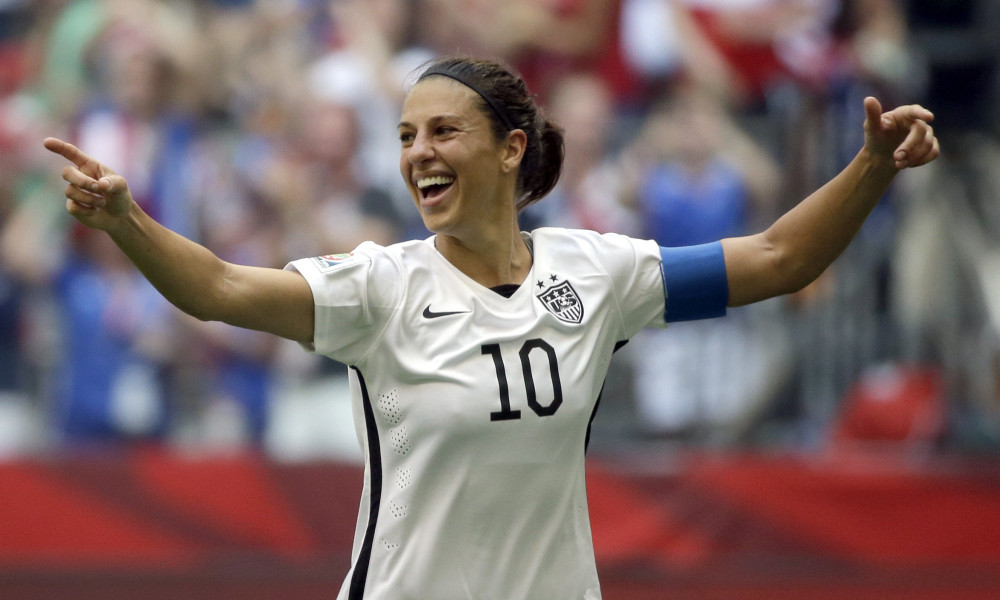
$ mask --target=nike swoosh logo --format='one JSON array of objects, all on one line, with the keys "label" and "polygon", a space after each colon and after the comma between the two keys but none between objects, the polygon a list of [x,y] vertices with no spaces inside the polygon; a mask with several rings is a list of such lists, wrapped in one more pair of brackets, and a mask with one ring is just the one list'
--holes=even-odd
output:
[{"label": "nike swoosh logo", "polygon": [[472,311],[459,311],[437,312],[432,312],[429,304],[424,310],[422,314],[423,318],[431,319],[440,317],[466,313],[470,312]]}]

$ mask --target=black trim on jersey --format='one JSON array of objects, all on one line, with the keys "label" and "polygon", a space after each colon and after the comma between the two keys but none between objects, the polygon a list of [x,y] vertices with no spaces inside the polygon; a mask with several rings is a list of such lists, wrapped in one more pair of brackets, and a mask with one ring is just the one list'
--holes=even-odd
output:
[{"label": "black trim on jersey", "polygon": [[[596,416],[603,395],[604,387],[606,383],[606,379],[602,382],[602,386],[597,398],[591,415],[589,420],[585,438],[585,454],[589,447],[592,424]],[[627,344],[629,340],[622,340],[615,343],[612,355]]]},{"label": "black trim on jersey", "polygon": [[357,375],[362,396],[367,436],[370,480],[370,502],[368,522],[363,544],[354,567],[348,596],[348,600],[362,600],[364,594],[380,505],[382,485],[382,467],[378,431],[370,398],[364,378],[359,370],[352,366],[351,368]]},{"label": "black trim on jersey", "polygon": [[520,284],[502,284],[497,286],[489,288],[494,292],[506,298],[510,298],[520,287]]}]

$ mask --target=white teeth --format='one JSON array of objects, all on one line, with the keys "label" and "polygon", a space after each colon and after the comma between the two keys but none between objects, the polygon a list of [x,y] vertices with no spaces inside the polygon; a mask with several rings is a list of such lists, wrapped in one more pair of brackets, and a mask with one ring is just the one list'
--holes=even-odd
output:
[{"label": "white teeth", "polygon": [[441,176],[432,176],[419,179],[416,182],[417,188],[422,190],[433,185],[446,185],[451,183],[454,181],[454,177]]}]

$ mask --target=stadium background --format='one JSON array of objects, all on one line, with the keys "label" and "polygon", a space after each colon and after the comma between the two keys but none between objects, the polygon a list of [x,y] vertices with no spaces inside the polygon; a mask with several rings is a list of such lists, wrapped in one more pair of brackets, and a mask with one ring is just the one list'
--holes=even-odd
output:
[{"label": "stadium background", "polygon": [[1000,590],[1000,181],[996,178],[1000,4],[987,0],[435,0],[6,0],[0,11],[0,598],[333,598],[348,565],[362,475],[340,365],[314,361],[293,344],[185,318],[157,299],[103,239],[72,225],[62,211],[59,165],[40,148],[45,135],[67,136],[126,175],[141,202],[158,218],[232,260],[277,267],[296,257],[347,251],[364,238],[388,242],[425,235],[398,180],[394,127],[405,74],[430,55],[458,51],[505,58],[522,71],[546,108],[567,127],[567,170],[559,189],[525,217],[525,225],[568,225],[654,237],[667,246],[756,230],[837,171],[860,145],[861,98],[872,93],[889,105],[919,101],[933,110],[945,154],[930,167],[901,175],[857,240],[820,281],[801,293],[735,312],[722,321],[641,336],[624,348],[611,372],[592,437],[588,484],[596,547],[606,598],[994,598]]}]

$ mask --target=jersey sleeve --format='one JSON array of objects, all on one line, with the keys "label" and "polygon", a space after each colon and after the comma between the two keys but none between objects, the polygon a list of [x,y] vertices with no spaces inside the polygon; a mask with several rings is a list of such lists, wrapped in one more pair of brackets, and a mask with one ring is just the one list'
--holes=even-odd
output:
[{"label": "jersey sleeve", "polygon": [[399,301],[401,274],[396,263],[379,251],[376,245],[367,242],[348,254],[329,255],[300,259],[289,263],[284,269],[297,271],[305,277],[312,291],[315,305],[315,320],[313,344],[305,346],[307,350],[324,355],[346,364],[355,364],[374,344]]},{"label": "jersey sleeve", "polygon": [[593,244],[589,251],[611,279],[615,300],[622,322],[624,339],[629,339],[642,329],[648,327],[665,327],[663,319],[665,300],[660,264],[661,260],[658,246],[652,241],[640,240],[614,233],[588,234],[579,235],[578,240],[585,245]]},{"label": "jersey sleeve", "polygon": [[676,248],[662,248],[652,241],[635,239],[615,234],[606,234],[601,237],[600,259],[613,279],[626,334],[629,338],[644,327],[667,327],[668,323],[725,316],[728,302],[728,283],[721,243],[717,242],[695,246]]}]

